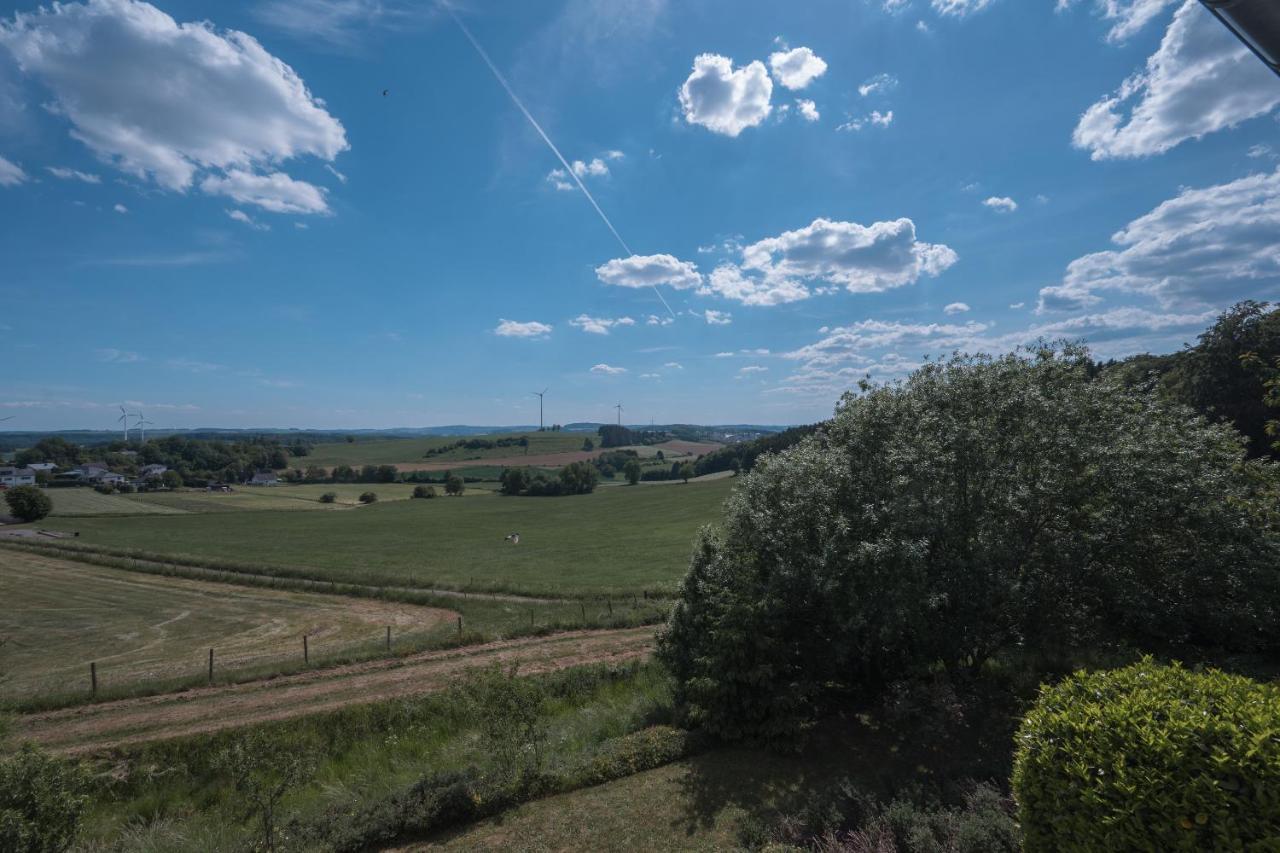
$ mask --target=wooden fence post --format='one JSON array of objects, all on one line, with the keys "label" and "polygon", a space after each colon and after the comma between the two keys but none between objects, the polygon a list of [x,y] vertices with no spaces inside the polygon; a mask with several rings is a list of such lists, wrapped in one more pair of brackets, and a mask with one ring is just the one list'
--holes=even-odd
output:
[{"label": "wooden fence post", "polygon": [[303,638],[304,660],[304,664],[309,664],[309,650],[308,635],[304,634]]},{"label": "wooden fence post", "polygon": [[608,610],[609,615],[612,616],[613,614],[613,610],[611,602],[611,599],[606,599]]},{"label": "wooden fence post", "polygon": [[387,651],[391,651],[391,626],[386,626],[386,647]]},{"label": "wooden fence post", "polygon": [[91,695],[96,696],[97,690],[96,662],[91,662],[90,665],[91,691]]},{"label": "wooden fence post", "polygon": [[210,648],[208,652],[208,680],[209,684],[213,684],[214,674],[214,649]]},{"label": "wooden fence post", "polygon": [[457,620],[458,634],[460,640],[463,635],[463,618],[460,614]]},{"label": "wooden fence post", "polygon": [[583,623],[587,622],[586,621],[585,610],[585,603],[580,601],[581,618]]}]

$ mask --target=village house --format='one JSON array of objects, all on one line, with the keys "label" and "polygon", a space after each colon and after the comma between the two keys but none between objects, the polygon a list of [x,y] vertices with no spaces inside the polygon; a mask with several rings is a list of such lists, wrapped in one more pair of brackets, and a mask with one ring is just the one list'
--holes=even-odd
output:
[{"label": "village house", "polygon": [[29,463],[27,467],[37,472],[52,472],[57,467],[54,463],[46,462],[32,462],[34,463]]},{"label": "village house", "polygon": [[19,468],[11,466],[0,467],[0,486],[11,487],[35,484],[36,471],[31,468]]},{"label": "village house", "polygon": [[160,477],[168,470],[167,466],[158,464],[149,464],[142,467],[139,472],[139,478],[143,480]]},{"label": "village house", "polygon": [[247,481],[247,485],[264,486],[274,486],[278,484],[278,479],[275,473],[270,471],[266,472],[256,472],[251,479]]}]

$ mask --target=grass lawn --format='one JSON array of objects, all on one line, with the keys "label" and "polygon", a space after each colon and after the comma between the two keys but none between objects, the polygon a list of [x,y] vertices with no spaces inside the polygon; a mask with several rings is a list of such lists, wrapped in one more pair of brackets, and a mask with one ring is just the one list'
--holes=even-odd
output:
[{"label": "grass lawn", "polygon": [[587,433],[535,432],[462,437],[456,436],[392,439],[317,444],[308,456],[290,460],[294,466],[318,465],[328,467],[345,464],[357,467],[368,464],[410,464],[428,461],[439,462],[477,460],[517,456],[525,451],[520,447],[497,447],[490,449],[456,449],[428,458],[424,457],[427,451],[472,438],[495,440],[502,438],[529,437],[529,455],[576,451],[582,449],[583,441],[589,434],[595,442],[597,437]]},{"label": "grass lawn", "polygon": [[[142,517],[47,519],[42,527],[80,531],[78,544],[191,556],[276,569],[323,579],[382,585],[406,585],[515,591],[530,594],[588,594],[672,590],[687,568],[693,538],[699,526],[719,521],[722,503],[734,485],[730,478],[661,488],[604,488],[583,496],[390,501],[340,512],[282,512],[270,511]],[[505,535],[520,532],[519,545],[504,542]]]},{"label": "grass lawn", "polygon": [[66,517],[108,515],[171,514],[184,512],[180,508],[156,504],[141,504],[131,496],[102,494],[88,487],[82,488],[51,488],[44,491],[52,499],[53,507],[52,515]]},{"label": "grass lawn", "polygon": [[94,566],[14,549],[3,549],[0,597],[7,605],[0,614],[0,636],[9,638],[3,652],[4,680],[0,681],[0,698],[29,700],[40,695],[89,689],[88,663],[96,660],[100,687],[115,690],[129,685],[187,677],[205,672],[208,648],[216,647],[216,665],[222,673],[301,658],[301,635],[309,634],[313,662],[379,646],[389,624],[400,644],[449,635],[454,629],[456,615],[448,611],[395,602],[265,589],[142,574]]}]

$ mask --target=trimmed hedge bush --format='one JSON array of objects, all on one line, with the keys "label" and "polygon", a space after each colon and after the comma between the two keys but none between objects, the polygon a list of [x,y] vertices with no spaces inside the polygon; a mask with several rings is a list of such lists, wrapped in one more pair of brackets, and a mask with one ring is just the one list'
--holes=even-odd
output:
[{"label": "trimmed hedge bush", "polygon": [[1200,673],[1158,665],[1149,658],[1121,670],[1077,674],[1057,686],[1044,688],[1017,735],[1013,787],[1027,851],[1212,850],[1280,851],[1280,688],[1214,670]]}]

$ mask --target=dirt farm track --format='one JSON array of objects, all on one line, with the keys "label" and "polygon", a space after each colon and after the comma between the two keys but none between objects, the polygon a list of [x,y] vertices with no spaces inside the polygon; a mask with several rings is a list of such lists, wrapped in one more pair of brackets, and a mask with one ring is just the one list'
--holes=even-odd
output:
[{"label": "dirt farm track", "polygon": [[65,753],[83,753],[317,713],[349,705],[434,692],[452,685],[462,671],[496,662],[506,666],[518,663],[521,674],[543,673],[589,663],[630,661],[651,654],[656,629],[647,626],[633,629],[586,630],[421,653],[402,658],[359,663],[266,680],[106,702],[24,715],[17,720],[16,735]]}]

